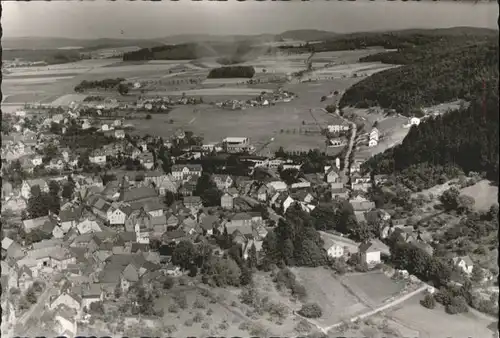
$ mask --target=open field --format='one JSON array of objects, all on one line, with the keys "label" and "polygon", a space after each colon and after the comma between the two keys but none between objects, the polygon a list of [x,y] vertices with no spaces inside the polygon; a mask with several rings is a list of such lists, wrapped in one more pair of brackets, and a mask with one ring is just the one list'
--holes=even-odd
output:
[{"label": "open field", "polygon": [[323,268],[293,268],[292,270],[296,276],[298,282],[306,288],[308,294],[307,301],[312,303],[316,303],[323,309],[323,316],[316,320],[320,325],[325,326],[332,325],[352,317],[363,312],[368,308],[360,302],[333,276],[333,271]]},{"label": "open field", "polygon": [[480,318],[471,313],[455,315],[450,315],[446,313],[441,305],[437,304],[435,309],[426,309],[418,303],[424,296],[418,295],[409,299],[398,306],[388,313],[388,317],[397,320],[403,325],[407,325],[420,331],[420,337],[424,338],[445,337],[463,338],[472,337],[493,337],[493,331],[487,327],[494,322],[486,320],[482,317]]},{"label": "open field", "polygon": [[478,211],[485,211],[489,209],[493,204],[498,203],[498,186],[494,186],[490,181],[486,180],[482,180],[474,185],[461,190],[461,194],[469,195],[475,199],[475,203],[474,208]]},{"label": "open field", "polygon": [[359,297],[363,299],[369,298],[371,304],[375,305],[383,303],[386,300],[396,295],[403,290],[405,284],[403,281],[399,282],[391,279],[381,272],[375,272],[377,273],[355,274],[351,275],[344,278],[343,281],[352,291],[358,295],[358,293],[363,294]]}]

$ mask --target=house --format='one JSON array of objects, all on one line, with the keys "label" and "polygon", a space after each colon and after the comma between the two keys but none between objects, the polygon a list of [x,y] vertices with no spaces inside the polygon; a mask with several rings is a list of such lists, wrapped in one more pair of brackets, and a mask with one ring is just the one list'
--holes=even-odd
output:
[{"label": "house", "polygon": [[233,204],[233,198],[230,194],[226,192],[221,198],[221,207],[225,209],[229,210],[233,209],[234,205]]},{"label": "house", "polygon": [[309,204],[314,200],[314,196],[309,192],[305,190],[299,190],[301,191],[293,192],[291,195],[294,200]]},{"label": "house", "polygon": [[70,312],[72,310],[63,305],[58,308],[58,309],[54,315],[54,321],[56,322],[55,329],[60,336],[75,337],[77,333],[77,322],[74,315]]},{"label": "house", "polygon": [[[147,213],[153,217],[158,217],[163,216],[164,212],[164,209],[165,205],[157,199],[153,199],[148,201],[143,204],[144,209]],[[135,209],[138,204],[134,204],[132,209]]]},{"label": "house", "polygon": [[171,174],[165,174],[161,172],[155,171],[150,172],[146,172],[144,176],[144,180],[146,183],[150,183],[154,185],[154,186],[158,191],[161,196],[165,196],[166,192],[168,191],[176,194],[179,187],[177,182],[176,182]]},{"label": "house", "polygon": [[154,166],[154,158],[152,154],[148,152],[142,152],[138,157],[138,158],[140,162],[147,170],[151,170]]},{"label": "house", "polygon": [[192,210],[198,210],[203,207],[202,201],[200,197],[198,196],[186,196],[188,197],[184,197],[183,202],[184,206]]},{"label": "house", "polygon": [[49,307],[52,311],[53,310],[57,309],[60,305],[64,305],[78,313],[79,313],[80,310],[82,305],[82,300],[80,296],[71,292],[65,291],[53,299],[50,303]]},{"label": "house", "polygon": [[425,252],[429,255],[432,256],[434,251],[433,247],[429,244],[425,242],[417,240],[416,241],[412,241],[411,244],[417,247]]},{"label": "house", "polygon": [[354,211],[368,211],[375,208],[375,203],[371,201],[370,201],[363,197],[358,195],[354,198],[350,199],[349,202],[353,207]]},{"label": "house", "polygon": [[41,192],[47,192],[50,190],[46,181],[42,179],[34,179],[32,180],[27,180],[23,181],[21,189],[21,196],[26,199],[29,199],[31,196],[31,191],[32,187],[37,186],[39,186]]},{"label": "house", "polygon": [[351,183],[351,189],[354,191],[361,191],[366,192],[372,187],[372,183],[368,182],[360,182],[358,183]]},{"label": "house", "polygon": [[267,184],[267,188],[272,191],[275,192],[282,192],[287,190],[288,188],[287,184],[285,182],[281,181],[272,181]]},{"label": "house", "polygon": [[377,128],[373,128],[370,133],[369,135],[369,139],[371,140],[373,139],[377,141],[378,142],[380,134],[378,129]]},{"label": "house", "polygon": [[97,283],[93,283],[91,284],[86,286],[82,288],[81,292],[82,308],[86,308],[88,309],[92,303],[99,302],[104,300],[104,293],[101,287],[101,284]]},{"label": "house", "polygon": [[105,164],[106,162],[107,155],[104,153],[100,151],[95,151],[90,154],[89,159],[90,163],[101,165]]},{"label": "house", "polygon": [[110,208],[107,211],[107,216],[106,218],[110,225],[116,226],[119,225],[124,225],[126,220],[130,215],[133,211],[130,205],[122,203],[112,203]]},{"label": "house", "polygon": [[469,256],[462,256],[458,257],[454,257],[452,260],[454,266],[456,266],[461,269],[464,273],[469,274],[471,274],[473,269],[473,263]]},{"label": "house", "polygon": [[107,213],[110,208],[111,208],[111,204],[103,199],[99,197],[97,197],[97,198],[92,204],[91,202],[92,212],[99,217],[104,220],[107,218]]},{"label": "house", "polygon": [[234,182],[230,175],[212,175],[212,179],[216,185],[219,190],[224,191],[228,189],[232,186]]},{"label": "house", "polygon": [[76,227],[78,221],[82,214],[83,210],[82,208],[78,207],[73,207],[73,206],[67,209],[62,209],[59,214],[59,216],[60,226],[64,233],[68,232],[71,228]]},{"label": "house", "polygon": [[204,235],[209,236],[213,235],[213,230],[218,228],[220,224],[219,223],[218,217],[211,215],[207,215],[209,216],[204,217],[200,225],[204,234]]},{"label": "house", "polygon": [[332,133],[337,133],[343,131],[348,131],[349,129],[349,125],[345,124],[337,124],[335,125],[328,125],[327,127],[329,132]]},{"label": "house", "polygon": [[374,181],[375,185],[380,185],[386,183],[388,179],[388,177],[389,176],[380,174],[378,175],[374,175]]},{"label": "house", "polygon": [[290,187],[292,188],[290,189],[302,189],[309,188],[311,187],[311,183],[303,178],[299,178],[299,181],[295,183],[292,183]]},{"label": "house", "polygon": [[33,166],[38,166],[42,165],[43,161],[42,163],[42,156],[38,155],[36,155],[31,159]]},{"label": "house", "polygon": [[9,198],[4,202],[2,204],[2,211],[6,210],[10,210],[15,212],[19,212],[23,210],[26,210],[27,206],[27,202],[23,197],[19,196],[14,196],[10,198]]},{"label": "house", "polygon": [[86,234],[98,232],[101,232],[102,230],[99,224],[94,220],[87,217],[86,218],[79,222],[76,226],[76,227],[78,231],[81,235]]},{"label": "house", "polygon": [[411,126],[418,126],[420,124],[421,120],[420,118],[416,117],[411,117],[409,120],[410,127]]},{"label": "house", "polygon": [[33,272],[28,266],[20,264],[18,269],[17,276],[17,284],[20,290],[24,291],[30,288],[33,284],[36,276],[33,273]]},{"label": "house", "polygon": [[349,192],[348,191],[346,188],[342,187],[343,188],[337,188],[331,189],[331,193],[332,199],[339,199],[339,198],[343,199],[347,199],[348,197]]},{"label": "house", "polygon": [[257,199],[262,202],[265,202],[267,199],[268,187],[265,185],[261,185],[257,191]]},{"label": "house", "polygon": [[370,147],[374,147],[378,145],[378,140],[374,138],[371,138],[368,142],[368,146]]},{"label": "house", "polygon": [[328,239],[324,239],[324,244],[323,248],[326,250],[328,257],[334,258],[338,258],[344,256],[344,248],[343,246],[336,243],[332,240]]},{"label": "house", "polygon": [[23,228],[26,233],[28,233],[36,229],[41,229],[44,225],[44,224],[48,222],[52,222],[52,219],[47,216],[43,216],[38,218],[32,219],[28,219],[23,221]]},{"label": "house", "polygon": [[124,130],[120,129],[115,129],[114,133],[114,137],[117,139],[123,139],[125,138],[125,134]]},{"label": "house", "polygon": [[358,248],[359,252],[361,255],[362,261],[366,263],[367,264],[377,264],[381,263],[381,253],[379,249],[374,245],[370,242],[365,242],[367,243],[362,243]]},{"label": "house", "polygon": [[189,180],[189,178],[194,176],[196,177],[200,177],[202,173],[202,166],[198,164],[184,164],[180,165],[176,164],[172,166],[171,170],[174,180],[179,181],[185,181]]},{"label": "house", "polygon": [[[2,287],[6,287],[8,289],[17,288],[18,286],[18,266],[10,267],[8,263],[3,260],[2,259],[1,264],[1,265]],[[31,273],[32,272],[28,269],[29,273]],[[5,280],[2,279],[5,278]]]}]

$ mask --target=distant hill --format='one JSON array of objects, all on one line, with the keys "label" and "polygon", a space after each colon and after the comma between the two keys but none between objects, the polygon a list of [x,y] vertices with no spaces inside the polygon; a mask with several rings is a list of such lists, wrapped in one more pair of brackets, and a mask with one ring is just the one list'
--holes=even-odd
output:
[{"label": "distant hill", "polygon": [[333,32],[326,31],[320,30],[316,30],[292,30],[286,31],[276,36],[279,38],[302,41],[317,41],[328,40],[338,36],[338,34]]},{"label": "distant hill", "polygon": [[50,50],[67,47],[81,47],[85,50],[91,50],[122,47],[135,46],[143,48],[153,47],[163,44],[162,41],[145,39],[111,39],[107,38],[97,39],[79,39],[63,38],[41,37],[4,37],[2,39],[2,48],[6,49],[27,50],[39,49]]}]

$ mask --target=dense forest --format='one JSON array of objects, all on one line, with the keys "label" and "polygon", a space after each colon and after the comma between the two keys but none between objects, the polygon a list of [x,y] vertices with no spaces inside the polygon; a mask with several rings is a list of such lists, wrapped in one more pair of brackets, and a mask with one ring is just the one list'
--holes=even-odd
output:
[{"label": "dense forest", "polygon": [[255,74],[255,70],[253,66],[229,66],[225,67],[215,68],[210,71],[207,78],[252,78]]},{"label": "dense forest", "polygon": [[404,115],[409,115],[414,109],[460,99],[470,100],[482,92],[484,82],[491,84],[497,81],[499,56],[498,51],[498,43],[495,39],[463,45],[459,47],[453,44],[451,49],[438,51],[411,64],[377,73],[356,84],[347,90],[340,101],[340,107],[353,106],[364,108],[372,106],[380,106],[384,108],[393,109]]},{"label": "dense forest", "polygon": [[488,178],[498,182],[499,146],[499,123],[498,80],[490,81],[484,96],[478,96],[469,107],[449,112],[441,116],[424,121],[417,127],[412,127],[402,144],[369,159],[364,165],[365,169],[370,170],[375,173],[391,173],[395,171],[402,172],[418,164],[427,163],[432,166],[453,164],[460,167],[465,172],[485,172]]},{"label": "dense forest", "polygon": [[75,92],[83,92],[90,89],[114,89],[122,82],[126,80],[123,78],[117,78],[115,79],[106,79],[102,80],[90,81],[84,80],[74,88]]},{"label": "dense forest", "polygon": [[241,41],[236,44],[232,42],[217,42],[195,43],[189,43],[174,45],[166,45],[150,48],[146,48],[124,54],[123,61],[159,60],[193,60],[205,57],[215,57],[219,56],[221,61],[229,61],[233,59],[241,59],[252,49],[252,45],[250,41]]}]

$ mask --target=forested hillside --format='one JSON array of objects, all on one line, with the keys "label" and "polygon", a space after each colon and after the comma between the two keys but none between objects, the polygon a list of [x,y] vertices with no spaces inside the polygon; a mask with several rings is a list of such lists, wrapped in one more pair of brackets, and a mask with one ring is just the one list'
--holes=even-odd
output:
[{"label": "forested hillside", "polygon": [[460,99],[469,101],[482,92],[483,82],[497,81],[499,56],[498,51],[498,42],[495,38],[473,42],[465,39],[463,45],[452,44],[441,44],[449,48],[436,48],[425,50],[425,46],[411,52],[391,54],[387,58],[401,58],[398,63],[404,63],[414,59],[413,63],[400,67],[387,70],[373,75],[356,84],[347,90],[340,101],[340,107],[352,106],[361,107],[379,106],[383,108],[394,109],[401,114],[409,115],[414,109]]},{"label": "forested hillside", "polygon": [[474,100],[468,108],[450,112],[436,118],[432,118],[411,129],[402,144],[370,159],[364,165],[365,169],[371,170],[375,173],[391,173],[395,170],[401,172],[411,167],[427,163],[435,167],[455,164],[460,167],[467,173],[471,171],[480,172],[486,172],[490,179],[498,182],[499,146],[499,115],[498,92],[498,79],[488,82],[484,98],[480,95]]}]

